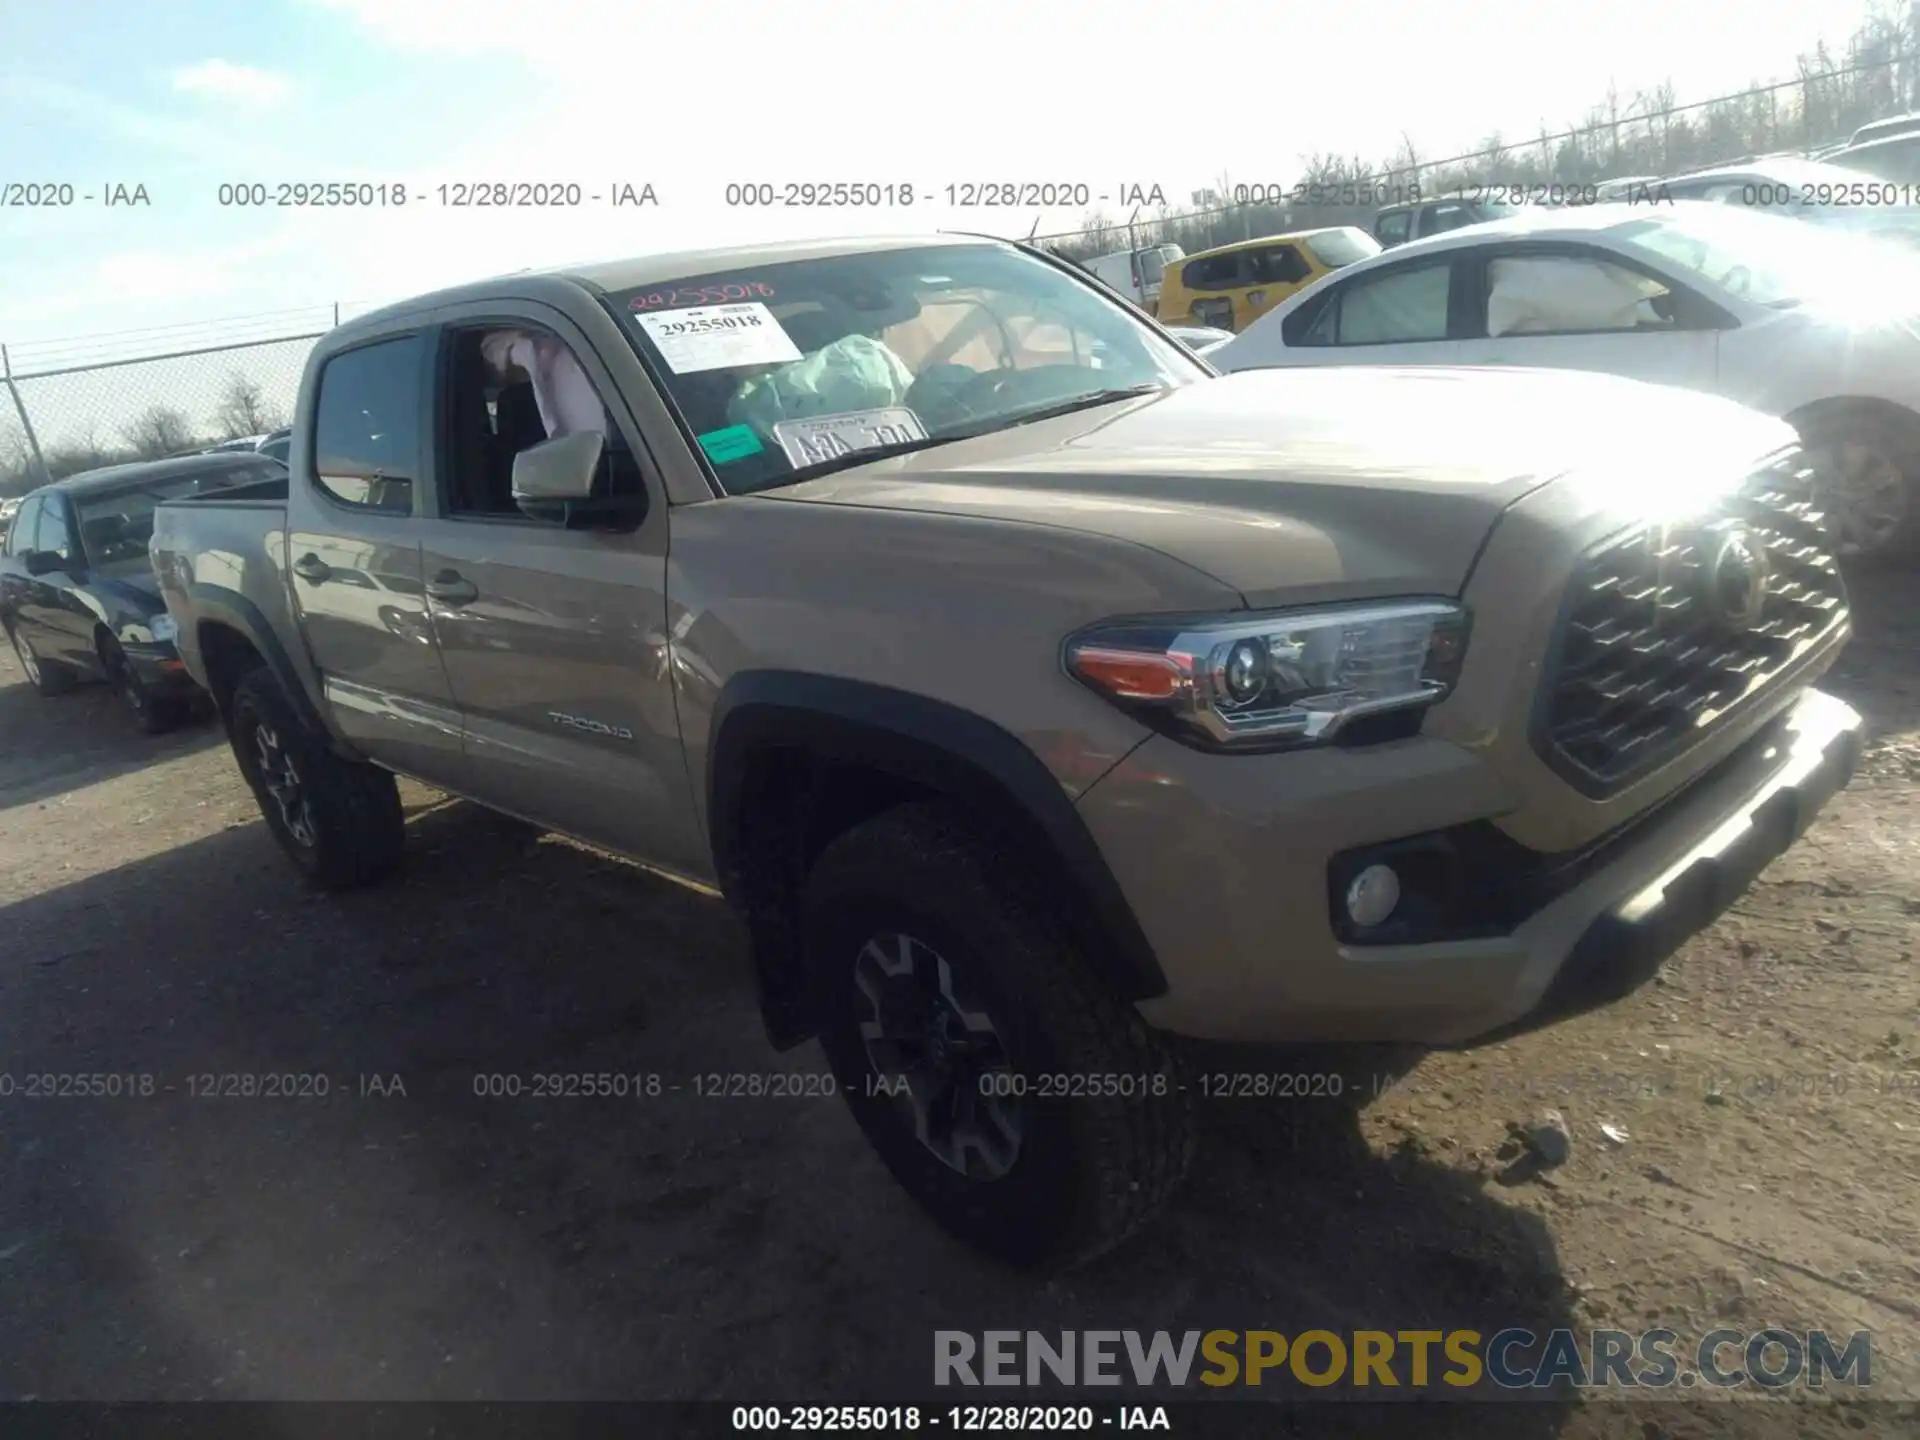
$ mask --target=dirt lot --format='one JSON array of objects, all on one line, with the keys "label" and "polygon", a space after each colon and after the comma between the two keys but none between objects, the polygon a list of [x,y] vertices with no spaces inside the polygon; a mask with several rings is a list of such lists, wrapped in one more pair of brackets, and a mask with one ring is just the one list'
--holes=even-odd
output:
[{"label": "dirt lot", "polygon": [[[0,1099],[0,1398],[686,1398],[872,1401],[924,1392],[937,1328],[1585,1327],[1872,1329],[1877,1393],[1920,1397],[1920,811],[1920,581],[1910,576],[1857,586],[1860,634],[1831,685],[1868,715],[1875,737],[1862,776],[1742,903],[1626,1004],[1477,1054],[1434,1057],[1360,1113],[1323,1102],[1214,1101],[1195,1181],[1161,1227],[1091,1272],[1043,1285],[988,1267],[942,1239],[896,1191],[836,1100],[699,1098],[695,1075],[825,1070],[815,1047],[770,1059],[753,1009],[739,933],[718,906],[567,842],[530,838],[468,806],[412,789],[414,844],[405,878],[382,891],[312,899],[278,856],[212,727],[140,741],[98,691],[44,701],[0,668],[0,1072],[154,1076],[149,1098]],[[1469,1423],[1487,1435],[1713,1433],[1708,1411],[1568,1404],[1493,1407]],[[474,1077],[554,1070],[652,1072],[683,1088],[654,1100],[481,1099]],[[1573,1134],[1571,1161],[1540,1180],[1501,1184],[1505,1123],[1560,1108]],[[325,1098],[207,1098],[196,1076],[303,1075]],[[1888,1412],[1824,1403],[1793,1406],[1797,1434],[1890,1433]]]}]

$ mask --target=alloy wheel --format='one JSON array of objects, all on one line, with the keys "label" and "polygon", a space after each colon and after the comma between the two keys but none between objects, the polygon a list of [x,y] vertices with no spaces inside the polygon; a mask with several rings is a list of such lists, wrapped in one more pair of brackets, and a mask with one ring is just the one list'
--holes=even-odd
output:
[{"label": "alloy wheel", "polygon": [[256,762],[262,785],[274,802],[286,832],[302,847],[311,848],[316,842],[310,802],[297,766],[273,728],[264,722],[256,725],[253,736]]},{"label": "alloy wheel", "polygon": [[1887,546],[1902,529],[1910,502],[1906,477],[1892,458],[1877,447],[1856,441],[1838,441],[1822,447],[1816,487],[1841,555],[1869,555]]},{"label": "alloy wheel", "polygon": [[992,1180],[1008,1174],[1018,1159],[1024,1128],[1024,1106],[1006,1047],[989,1014],[957,984],[952,966],[927,943],[896,931],[870,937],[857,954],[854,978],[862,1009],[858,1029],[883,1095],[892,1099],[920,1143],[946,1166],[972,1179]]}]

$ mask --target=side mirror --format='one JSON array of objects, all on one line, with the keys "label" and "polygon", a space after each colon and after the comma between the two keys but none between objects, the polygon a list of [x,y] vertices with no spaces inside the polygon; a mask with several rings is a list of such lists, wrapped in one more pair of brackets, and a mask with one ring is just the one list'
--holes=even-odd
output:
[{"label": "side mirror", "polygon": [[[644,490],[596,496],[592,493],[607,448],[604,435],[590,431],[556,437],[524,450],[515,457],[512,475],[512,495],[520,510],[528,517],[559,524],[568,529],[630,531],[639,527],[648,506]],[[612,473],[620,474],[617,462]],[[623,452],[615,452],[616,463]]]},{"label": "side mirror", "polygon": [[69,562],[55,552],[47,551],[31,551],[22,556],[24,569],[30,576],[39,577],[66,569]]},{"label": "side mirror", "polygon": [[530,502],[549,508],[554,502],[583,501],[590,498],[605,439],[598,432],[584,431],[548,440],[518,453],[514,460],[511,479],[512,498],[524,509]]}]

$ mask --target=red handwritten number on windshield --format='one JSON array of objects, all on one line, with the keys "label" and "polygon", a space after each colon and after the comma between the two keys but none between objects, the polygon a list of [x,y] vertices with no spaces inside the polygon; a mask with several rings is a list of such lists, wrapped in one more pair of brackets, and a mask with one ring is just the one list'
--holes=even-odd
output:
[{"label": "red handwritten number on windshield", "polygon": [[634,311],[741,302],[773,298],[776,292],[772,286],[762,282],[740,282],[693,288],[669,288],[633,298],[629,306]]}]

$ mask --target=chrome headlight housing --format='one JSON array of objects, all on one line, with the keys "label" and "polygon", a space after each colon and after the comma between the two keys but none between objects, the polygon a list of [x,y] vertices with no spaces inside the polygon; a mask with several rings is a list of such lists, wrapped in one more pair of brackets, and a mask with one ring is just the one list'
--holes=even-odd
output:
[{"label": "chrome headlight housing", "polygon": [[1094,627],[1070,638],[1064,651],[1067,671],[1101,695],[1178,738],[1213,748],[1271,748],[1331,742],[1360,717],[1433,705],[1452,689],[1464,657],[1469,619],[1464,607],[1443,600],[1409,599],[1235,614],[1169,622],[1122,622]]}]

